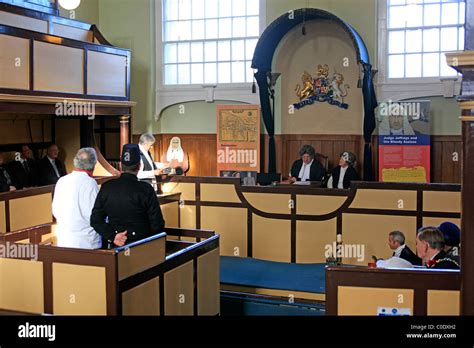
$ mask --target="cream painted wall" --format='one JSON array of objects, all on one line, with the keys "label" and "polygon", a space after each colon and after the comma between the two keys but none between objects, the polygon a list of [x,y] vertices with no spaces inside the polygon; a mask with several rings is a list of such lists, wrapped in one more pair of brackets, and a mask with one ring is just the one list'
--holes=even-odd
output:
[{"label": "cream painted wall", "polygon": [[[306,24],[307,36],[302,36],[301,31],[301,26],[297,26],[286,35],[280,44],[279,52],[275,57],[274,70],[281,73],[281,133],[288,134],[362,134],[363,107],[362,102],[362,90],[357,88],[358,75],[359,67],[353,46],[346,32],[337,23],[319,22],[313,21]],[[326,103],[317,102],[290,113],[289,106],[299,101],[295,91],[295,85],[302,85],[301,76],[306,70],[313,78],[317,78],[317,64],[329,64],[329,80],[332,80],[335,70],[344,76],[343,85],[349,86],[344,102],[349,104],[349,108],[345,109]],[[347,61],[347,66],[343,65]]]}]

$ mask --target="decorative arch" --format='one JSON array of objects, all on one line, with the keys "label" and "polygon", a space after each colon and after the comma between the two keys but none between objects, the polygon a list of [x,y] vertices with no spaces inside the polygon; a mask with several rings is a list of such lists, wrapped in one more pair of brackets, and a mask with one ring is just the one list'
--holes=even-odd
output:
[{"label": "decorative arch", "polygon": [[371,134],[375,128],[375,119],[374,110],[377,106],[377,102],[373,82],[374,75],[366,46],[360,35],[352,26],[333,14],[326,11],[314,8],[304,8],[290,11],[281,16],[269,25],[262,34],[256,46],[252,62],[252,68],[258,70],[255,74],[255,78],[259,86],[260,100],[263,120],[269,137],[269,163],[268,170],[271,174],[276,172],[276,153],[274,137],[274,116],[270,105],[269,74],[272,70],[272,62],[277,46],[286,34],[295,27],[303,23],[310,21],[332,21],[338,24],[348,35],[353,45],[358,62],[362,66],[364,74],[362,87],[363,91],[364,105],[364,136],[365,140],[364,159],[364,180],[373,180],[372,167]]}]

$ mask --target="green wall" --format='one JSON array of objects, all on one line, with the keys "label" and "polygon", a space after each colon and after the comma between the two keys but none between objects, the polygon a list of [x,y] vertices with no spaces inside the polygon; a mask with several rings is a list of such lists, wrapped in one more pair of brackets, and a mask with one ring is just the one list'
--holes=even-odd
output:
[{"label": "green wall", "polygon": [[[131,100],[137,102],[137,106],[133,110],[132,125],[134,133],[141,133],[146,131],[159,132],[158,124],[154,120],[155,62],[155,35],[154,12],[155,1],[151,0],[82,0],[80,5],[76,12],[76,19],[96,24],[101,32],[109,42],[116,46],[132,49],[131,82]],[[61,16],[69,17],[69,11],[61,10]]]},{"label": "green wall", "polygon": [[155,66],[154,1],[150,0],[99,0],[99,28],[103,35],[114,45],[132,50],[131,80],[131,99],[138,103],[133,112],[133,133],[141,133],[147,131],[153,131],[154,117]]},{"label": "green wall", "polygon": [[445,98],[436,96],[438,97],[428,97],[413,99],[416,100],[430,100],[431,102],[430,112],[431,122],[431,134],[436,135],[461,135],[461,122],[459,118],[461,115],[461,111],[455,98]]},{"label": "green wall", "polygon": [[60,10],[60,15],[63,17],[71,18],[72,15],[74,15],[76,20],[83,21],[89,23],[99,25],[99,0],[81,0],[81,4],[76,10],[72,11],[73,13],[70,11],[65,10],[59,6]]}]

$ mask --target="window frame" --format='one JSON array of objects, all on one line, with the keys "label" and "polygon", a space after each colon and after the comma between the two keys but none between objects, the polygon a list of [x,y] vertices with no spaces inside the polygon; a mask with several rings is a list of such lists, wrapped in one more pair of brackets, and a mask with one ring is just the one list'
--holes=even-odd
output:
[{"label": "window frame", "polygon": [[[164,85],[164,54],[162,9],[163,7],[163,0],[154,2],[155,22],[155,54],[156,58],[155,65],[155,120],[158,120],[163,110],[172,105],[194,101],[201,101],[212,102],[216,100],[221,100],[241,102],[252,104],[259,104],[259,98],[258,93],[252,93],[252,82],[238,83],[187,84],[169,85]],[[266,4],[267,0],[254,0],[259,2],[259,39],[266,27]],[[209,39],[209,41],[218,41],[219,39],[214,40]]]},{"label": "window frame", "polygon": [[422,97],[433,96],[443,96],[445,93],[445,84],[454,82],[454,94],[457,95],[460,93],[461,80],[460,76],[444,77],[388,78],[388,31],[388,4],[389,0],[377,0],[378,14],[377,24],[378,32],[378,70],[377,83],[379,98],[381,100],[399,100]]}]

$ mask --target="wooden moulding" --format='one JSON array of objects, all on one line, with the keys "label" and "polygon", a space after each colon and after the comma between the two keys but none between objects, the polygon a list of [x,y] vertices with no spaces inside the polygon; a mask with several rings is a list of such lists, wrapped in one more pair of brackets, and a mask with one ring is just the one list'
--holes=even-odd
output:
[{"label": "wooden moulding", "polygon": [[385,289],[414,289],[414,308],[413,315],[427,315],[427,306],[428,302],[427,295],[428,290],[460,290],[461,278],[461,271],[443,270],[395,270],[360,267],[329,266],[326,270],[326,307],[328,315],[338,315],[338,287],[340,286]]}]

